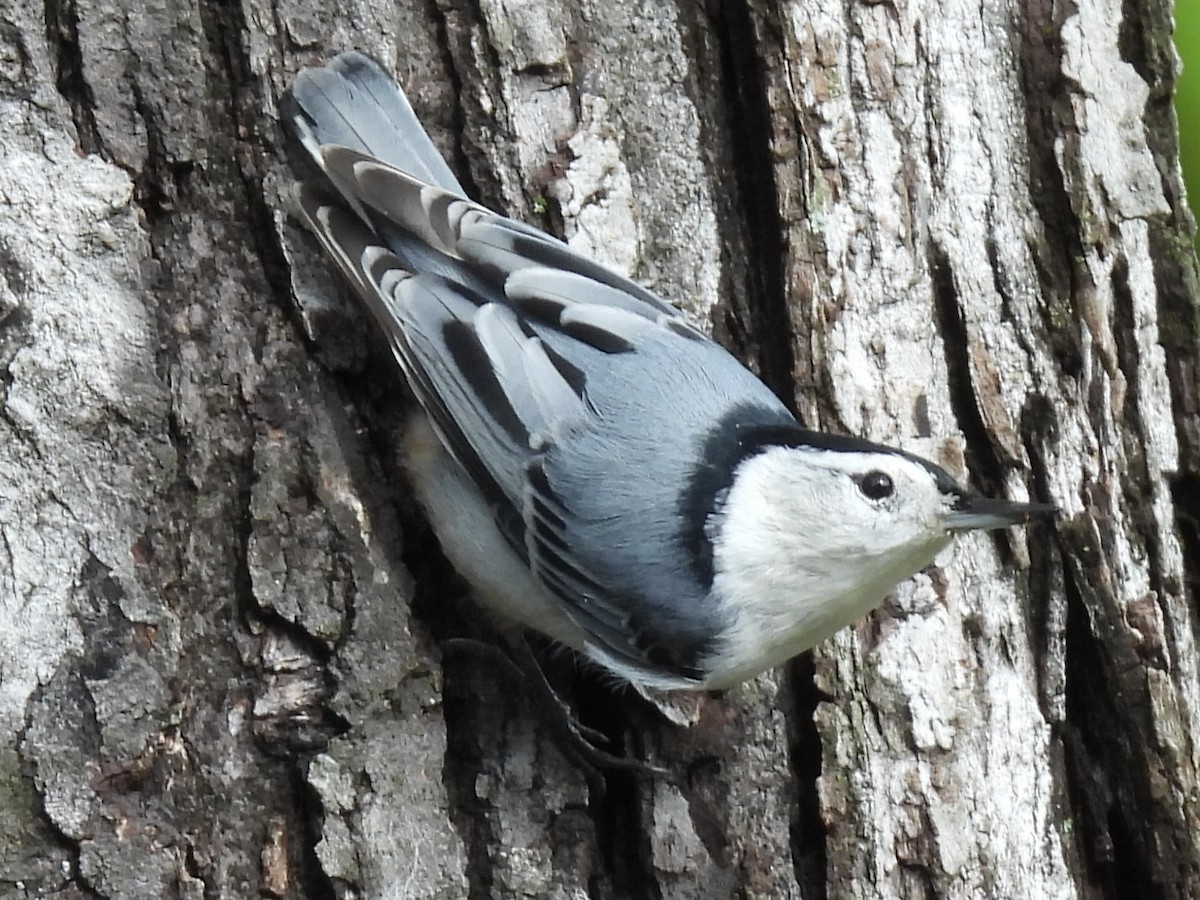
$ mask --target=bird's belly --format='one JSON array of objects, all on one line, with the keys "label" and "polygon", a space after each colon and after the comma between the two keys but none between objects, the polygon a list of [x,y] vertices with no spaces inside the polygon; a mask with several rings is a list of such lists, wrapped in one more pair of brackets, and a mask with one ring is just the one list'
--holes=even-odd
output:
[{"label": "bird's belly", "polygon": [[513,551],[496,526],[492,510],[461,467],[444,448],[425,415],[417,412],[409,421],[404,440],[405,464],[413,487],[445,554],[457,570],[471,585],[483,605],[509,622],[516,622],[575,649],[583,649],[583,634],[560,609],[557,602],[539,583],[519,556]]}]

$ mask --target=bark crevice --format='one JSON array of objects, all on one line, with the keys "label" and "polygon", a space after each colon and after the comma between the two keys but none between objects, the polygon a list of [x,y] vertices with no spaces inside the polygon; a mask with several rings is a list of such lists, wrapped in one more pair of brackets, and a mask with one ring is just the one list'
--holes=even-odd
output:
[{"label": "bark crevice", "polygon": [[85,76],[78,32],[79,22],[76,0],[45,0],[44,13],[47,41],[54,52],[57,75],[56,89],[70,107],[80,148],[84,153],[101,153],[103,144],[95,119],[95,98]]},{"label": "bark crevice", "polygon": [[749,341],[756,354],[760,376],[791,409],[795,410],[792,320],[785,290],[784,264],[785,256],[784,230],[774,172],[776,167],[774,121],[763,54],[765,45],[778,45],[779,37],[761,32],[777,30],[763,8],[751,3],[738,0],[719,4],[711,13],[726,97],[722,107],[727,116],[726,130],[736,186],[736,213],[742,224],[746,302],[751,317]]}]

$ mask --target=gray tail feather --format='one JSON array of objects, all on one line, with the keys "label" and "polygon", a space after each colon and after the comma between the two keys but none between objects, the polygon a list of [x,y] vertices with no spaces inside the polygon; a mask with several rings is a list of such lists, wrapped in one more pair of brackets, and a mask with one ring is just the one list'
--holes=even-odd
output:
[{"label": "gray tail feather", "polygon": [[348,51],[337,56],[322,67],[305,69],[294,80],[291,93],[295,106],[292,112],[292,119],[302,141],[319,162],[318,146],[330,144],[345,146],[373,156],[421,180],[460,195],[465,195],[463,188],[425,131],[408,101],[395,82],[373,59],[357,51]]}]

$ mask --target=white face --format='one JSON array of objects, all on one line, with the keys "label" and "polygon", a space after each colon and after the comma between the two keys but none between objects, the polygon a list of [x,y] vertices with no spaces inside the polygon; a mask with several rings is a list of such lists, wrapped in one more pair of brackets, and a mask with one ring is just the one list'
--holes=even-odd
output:
[{"label": "white face", "polygon": [[931,470],[907,457],[887,453],[835,451],[781,446],[771,448],[743,462],[711,531],[716,572],[714,590],[730,620],[728,640],[714,667],[725,667],[733,681],[806,650],[875,607],[893,586],[928,564],[951,539],[944,520],[956,498],[941,491]]},{"label": "white face", "polygon": [[946,539],[945,517],[955,500],[942,492],[929,468],[902,456],[886,453],[852,453],[804,448],[779,447],[768,450],[747,462],[747,485],[759,498],[769,528],[795,536],[785,541],[802,540],[808,545],[795,548],[802,554],[826,554],[861,565]]}]

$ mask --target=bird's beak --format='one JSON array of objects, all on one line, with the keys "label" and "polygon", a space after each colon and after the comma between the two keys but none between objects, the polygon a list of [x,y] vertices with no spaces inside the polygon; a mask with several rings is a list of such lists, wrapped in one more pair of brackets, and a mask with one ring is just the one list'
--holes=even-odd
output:
[{"label": "bird's beak", "polygon": [[949,531],[959,532],[973,530],[990,530],[1026,524],[1031,518],[1051,516],[1057,512],[1057,507],[1051,504],[1033,503],[1021,503],[1000,499],[993,499],[974,494],[964,493],[959,495],[952,510],[945,516],[944,525]]}]

